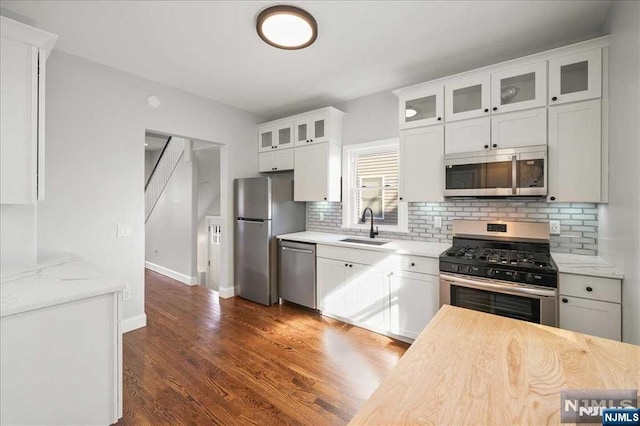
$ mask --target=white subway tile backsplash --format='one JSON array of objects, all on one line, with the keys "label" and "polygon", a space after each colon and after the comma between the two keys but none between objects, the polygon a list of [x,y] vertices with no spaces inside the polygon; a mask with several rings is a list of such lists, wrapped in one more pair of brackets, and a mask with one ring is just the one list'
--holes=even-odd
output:
[{"label": "white subway tile backsplash", "polygon": [[[450,243],[452,235],[452,221],[456,219],[479,220],[494,220],[501,219],[509,221],[546,222],[550,220],[560,220],[561,236],[551,236],[551,252],[596,255],[598,245],[598,211],[596,203],[559,203],[549,204],[537,201],[522,201],[504,200],[480,201],[470,200],[461,202],[451,201],[440,203],[408,203],[408,221],[409,233],[380,232],[380,238],[407,239],[421,241]],[[307,230],[342,233],[351,235],[368,236],[367,231],[341,229],[342,219],[341,203],[317,202],[319,203],[307,203]],[[442,228],[434,228],[434,217],[442,217]],[[319,218],[321,211],[326,219],[321,222]]]}]

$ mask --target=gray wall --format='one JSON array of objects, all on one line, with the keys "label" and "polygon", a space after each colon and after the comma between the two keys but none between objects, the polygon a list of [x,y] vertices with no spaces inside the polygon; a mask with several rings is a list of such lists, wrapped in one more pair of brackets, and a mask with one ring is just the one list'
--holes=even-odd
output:
[{"label": "gray wall", "polygon": [[[146,130],[226,144],[223,150],[229,177],[222,189],[222,207],[230,226],[232,203],[224,197],[231,197],[233,177],[256,176],[258,168],[255,141],[255,126],[258,120],[255,115],[68,54],[54,50],[47,63],[46,123],[46,179],[47,191],[46,200],[38,204],[37,221],[38,254],[73,252],[117,276],[131,285],[132,299],[124,302],[124,320],[144,314],[144,191],[142,182],[144,178],[144,139]],[[232,272],[232,245],[223,247],[223,288],[230,286],[226,273]],[[132,224],[133,234],[130,238],[116,238],[117,224]],[[151,95],[158,96],[162,104],[157,109],[149,106],[146,98]]]},{"label": "gray wall", "polygon": [[640,130],[639,126],[640,106],[640,1],[613,1],[607,19],[603,27],[603,34],[612,34],[609,59],[609,92],[610,142],[609,205],[600,205],[600,246],[602,255],[623,268],[625,276],[623,283],[623,341],[640,344],[640,166]]}]

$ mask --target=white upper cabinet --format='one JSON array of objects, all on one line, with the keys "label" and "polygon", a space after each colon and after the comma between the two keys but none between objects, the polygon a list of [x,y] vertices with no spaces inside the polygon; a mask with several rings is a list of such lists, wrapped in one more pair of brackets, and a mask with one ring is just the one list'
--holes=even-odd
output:
[{"label": "white upper cabinet", "polygon": [[538,108],[496,115],[491,117],[491,149],[502,149],[541,145],[547,145],[547,108]]},{"label": "white upper cabinet", "polygon": [[31,204],[44,198],[44,159],[45,69],[47,54],[52,48],[56,40],[57,36],[1,16],[0,82],[0,204]]},{"label": "white upper cabinet", "polygon": [[549,105],[551,105],[586,100],[601,97],[602,79],[602,49],[598,48],[560,57],[549,61]]},{"label": "white upper cabinet", "polygon": [[491,78],[489,74],[481,76],[454,82],[445,85],[445,95],[446,121],[451,121],[467,119],[489,115],[491,106],[490,92]]},{"label": "white upper cabinet", "polygon": [[445,154],[461,153],[468,152],[476,152],[491,149],[491,117],[482,117],[480,118],[465,120],[446,124],[445,129]]},{"label": "white upper cabinet", "polygon": [[491,74],[491,100],[493,113],[502,113],[538,107],[546,106],[547,70],[547,65],[545,61],[533,64],[527,65]]},{"label": "white upper cabinet", "polygon": [[261,152],[259,155],[259,172],[272,172],[292,170],[294,169],[294,150],[290,149],[285,149],[283,150],[276,150],[273,152]]},{"label": "white upper cabinet", "polygon": [[549,122],[548,155],[549,162],[548,201],[553,202],[600,202],[601,198],[602,167],[601,144],[601,99],[586,101],[549,107]]},{"label": "white upper cabinet", "polygon": [[407,129],[443,123],[444,109],[444,86],[429,88],[411,93],[400,97],[399,108],[400,129]]},{"label": "white upper cabinet", "polygon": [[436,202],[443,201],[443,190],[444,186],[443,177],[444,131],[444,125],[440,125],[402,131],[400,135],[400,183],[399,200],[407,202]]},{"label": "white upper cabinet", "polygon": [[294,124],[290,121],[285,122],[270,124],[266,126],[259,126],[258,131],[258,142],[259,152],[265,152],[280,149],[292,148],[294,145]]},{"label": "white upper cabinet", "polygon": [[300,146],[315,143],[329,142],[331,138],[331,116],[330,111],[323,110],[321,111],[312,113],[298,118],[295,122],[295,145]]},{"label": "white upper cabinet", "polygon": [[340,201],[341,153],[341,145],[326,143],[319,143],[296,148],[294,154],[294,201]]}]

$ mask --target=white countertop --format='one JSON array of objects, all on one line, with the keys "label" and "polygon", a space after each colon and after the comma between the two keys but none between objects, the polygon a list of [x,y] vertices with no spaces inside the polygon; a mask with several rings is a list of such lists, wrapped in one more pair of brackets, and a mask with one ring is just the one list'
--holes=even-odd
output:
[{"label": "white countertop", "polygon": [[375,246],[363,244],[342,242],[341,239],[350,238],[366,240],[369,238],[359,236],[330,233],[307,231],[288,234],[278,235],[277,238],[295,241],[338,246],[370,250],[387,252],[436,258],[443,252],[452,246],[451,244],[406,240],[397,240],[375,239],[381,241],[388,241],[388,243],[381,246]]},{"label": "white countertop", "polygon": [[608,263],[598,256],[591,256],[560,253],[552,253],[551,254],[558,267],[559,273],[565,273],[583,275],[607,278],[623,279],[625,274],[617,268]]},{"label": "white countertop", "polygon": [[[303,242],[347,247],[404,254],[436,258],[452,245],[444,243],[437,243],[407,240],[394,240],[378,239],[390,242],[382,246],[375,246],[353,243],[347,243],[339,241],[346,238],[367,239],[366,237],[332,233],[307,231],[288,234],[278,235],[277,238]],[[623,279],[624,275],[620,270],[604,261],[602,257],[559,253],[551,253],[560,273],[565,273],[619,279]]]},{"label": "white countertop", "polygon": [[78,257],[70,254],[65,254],[44,258],[40,258],[34,263],[18,266],[3,268],[0,279],[0,317],[7,316],[69,302],[86,298],[123,290],[126,286],[121,282]]}]

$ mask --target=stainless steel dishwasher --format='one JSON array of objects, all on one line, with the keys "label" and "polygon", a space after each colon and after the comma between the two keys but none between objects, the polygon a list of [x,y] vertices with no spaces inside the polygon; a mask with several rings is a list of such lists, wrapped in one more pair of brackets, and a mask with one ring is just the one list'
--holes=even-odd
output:
[{"label": "stainless steel dishwasher", "polygon": [[283,240],[280,242],[279,259],[279,298],[313,309],[317,309],[316,296],[316,244],[310,244]]}]

